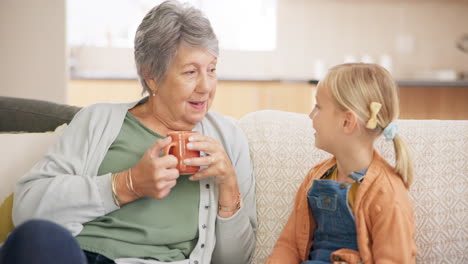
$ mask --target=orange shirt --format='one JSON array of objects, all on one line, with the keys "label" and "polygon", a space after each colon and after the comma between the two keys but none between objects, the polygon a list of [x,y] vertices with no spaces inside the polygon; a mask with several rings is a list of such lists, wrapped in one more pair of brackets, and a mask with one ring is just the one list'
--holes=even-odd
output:
[{"label": "orange shirt", "polygon": [[[360,185],[357,191],[353,211],[356,223],[358,247],[361,258],[364,263],[396,263],[401,264],[414,263],[417,251],[414,239],[415,227],[412,202],[409,197],[403,181],[390,165],[374,150],[374,157],[369,167],[364,180]],[[315,166],[310,171],[299,188],[295,201],[293,210],[273,250],[266,263],[271,264],[300,263],[307,260],[313,241],[313,236],[316,225],[307,200],[307,192],[312,185],[314,179],[318,179],[328,170],[336,164],[336,158],[331,158]]]}]

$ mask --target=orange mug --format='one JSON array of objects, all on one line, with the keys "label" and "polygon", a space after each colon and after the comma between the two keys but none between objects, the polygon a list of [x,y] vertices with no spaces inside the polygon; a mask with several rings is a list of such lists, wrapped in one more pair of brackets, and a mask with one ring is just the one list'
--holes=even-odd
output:
[{"label": "orange mug", "polygon": [[172,142],[164,148],[163,153],[164,157],[165,156],[170,154],[175,156],[178,160],[178,164],[176,168],[178,169],[180,174],[193,174],[197,172],[200,168],[199,166],[190,166],[185,164],[184,160],[188,158],[200,157],[200,151],[187,149],[187,143],[189,143],[189,137],[195,134],[199,134],[199,132],[193,131],[172,131],[174,132],[169,132],[167,136],[169,136],[172,138]]}]

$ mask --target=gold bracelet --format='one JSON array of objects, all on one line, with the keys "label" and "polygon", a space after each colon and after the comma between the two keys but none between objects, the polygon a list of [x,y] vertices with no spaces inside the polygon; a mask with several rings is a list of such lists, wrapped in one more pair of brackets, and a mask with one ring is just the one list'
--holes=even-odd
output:
[{"label": "gold bracelet", "polygon": [[219,204],[218,205],[218,210],[224,212],[232,212],[241,208],[242,198],[239,192],[236,202],[233,206],[226,206]]},{"label": "gold bracelet", "polygon": [[127,172],[125,175],[125,181],[127,189],[128,190],[131,192],[130,183],[129,185],[128,171]]},{"label": "gold bracelet", "polygon": [[128,184],[127,186],[132,193],[132,194],[138,198],[142,197],[134,190],[132,178],[131,167],[130,169],[129,167],[127,176],[128,180]]},{"label": "gold bracelet", "polygon": [[120,200],[118,198],[116,191],[116,186],[115,188],[116,181],[118,174],[112,174],[111,176],[111,180],[112,196],[115,204],[120,207]]}]

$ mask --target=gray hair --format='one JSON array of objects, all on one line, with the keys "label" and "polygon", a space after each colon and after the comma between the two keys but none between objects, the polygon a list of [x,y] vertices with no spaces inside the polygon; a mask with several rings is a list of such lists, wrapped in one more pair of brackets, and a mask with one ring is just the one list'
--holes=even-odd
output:
[{"label": "gray hair", "polygon": [[151,93],[145,79],[150,78],[156,78],[157,83],[161,83],[165,76],[167,70],[173,59],[177,55],[177,50],[180,44],[184,43],[194,47],[200,47],[205,49],[212,54],[217,57],[219,53],[218,42],[217,38],[208,19],[203,15],[201,11],[189,5],[180,3],[176,1],[166,1],[161,4],[151,9],[143,19],[136,32],[134,44],[134,54],[138,77],[143,87],[143,92]]}]

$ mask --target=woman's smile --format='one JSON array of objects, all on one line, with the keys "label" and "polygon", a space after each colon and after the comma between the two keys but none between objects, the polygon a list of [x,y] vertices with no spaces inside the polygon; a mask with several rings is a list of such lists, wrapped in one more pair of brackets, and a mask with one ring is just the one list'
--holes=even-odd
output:
[{"label": "woman's smile", "polygon": [[189,103],[193,108],[197,110],[201,110],[205,109],[206,101],[189,101]]}]

